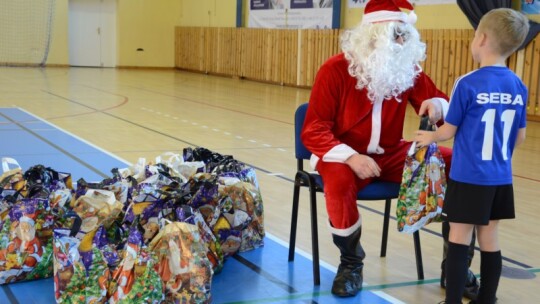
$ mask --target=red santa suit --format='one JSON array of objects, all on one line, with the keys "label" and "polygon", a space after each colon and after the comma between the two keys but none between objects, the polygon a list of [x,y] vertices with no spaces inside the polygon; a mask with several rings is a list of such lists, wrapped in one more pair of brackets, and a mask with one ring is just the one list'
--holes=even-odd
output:
[{"label": "red santa suit", "polygon": [[[348,73],[349,63],[343,53],[332,57],[322,65],[315,79],[301,137],[304,144],[312,153],[311,165],[320,173],[324,181],[326,205],[331,224],[338,229],[356,228],[360,225],[359,214],[356,203],[357,192],[371,182],[373,179],[360,180],[345,162],[353,153],[367,154],[375,160],[381,169],[380,180],[400,182],[405,158],[410,142],[403,141],[403,128],[407,104],[411,104],[417,113],[425,100],[435,98],[440,100],[443,108],[447,107],[448,97],[438,89],[429,77],[423,71],[417,77],[413,86],[400,95],[400,101],[396,99],[385,100],[373,103],[368,97],[366,89],[356,89],[357,79]],[[444,159],[450,166],[451,149],[441,148]]]},{"label": "red santa suit", "polygon": [[36,237],[29,241],[24,244],[19,238],[15,238],[9,246],[8,244],[8,252],[15,252],[18,250],[25,253],[29,253],[25,260],[24,265],[31,267],[35,267],[37,263],[41,261],[41,257],[43,254],[43,249],[41,243],[39,239]]}]

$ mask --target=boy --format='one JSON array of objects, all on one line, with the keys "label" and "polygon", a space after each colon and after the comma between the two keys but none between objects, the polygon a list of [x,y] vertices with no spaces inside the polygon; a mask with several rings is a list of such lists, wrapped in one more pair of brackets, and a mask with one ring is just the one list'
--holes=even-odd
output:
[{"label": "boy", "polygon": [[525,137],[527,89],[522,82],[505,64],[506,59],[523,43],[529,28],[528,20],[523,14],[511,9],[502,8],[489,11],[480,21],[471,45],[472,58],[480,64],[480,68],[457,79],[453,89],[449,110],[444,123],[436,132],[417,131],[415,139],[421,146],[455,137],[453,149],[453,159],[443,212],[450,224],[449,248],[446,264],[447,283],[445,304],[461,303],[467,272],[467,253],[474,227],[476,229],[481,251],[481,283],[477,301],[472,303],[495,303],[502,265],[502,257],[498,242],[498,220],[515,218],[512,179],[511,159],[514,147],[522,143]]}]

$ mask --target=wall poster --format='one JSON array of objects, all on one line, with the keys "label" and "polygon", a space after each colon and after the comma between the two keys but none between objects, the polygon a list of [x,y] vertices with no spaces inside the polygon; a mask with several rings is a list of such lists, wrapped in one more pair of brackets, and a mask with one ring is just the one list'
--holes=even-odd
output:
[{"label": "wall poster", "polygon": [[248,27],[253,28],[272,28],[295,29],[319,29],[332,28],[334,15],[333,0],[250,0]]}]

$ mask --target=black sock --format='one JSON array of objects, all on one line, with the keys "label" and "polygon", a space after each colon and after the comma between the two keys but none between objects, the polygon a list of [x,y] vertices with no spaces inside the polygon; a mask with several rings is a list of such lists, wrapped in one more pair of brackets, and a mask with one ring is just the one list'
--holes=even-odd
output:
[{"label": "black sock", "polygon": [[449,242],[447,259],[446,260],[446,303],[451,304],[458,303],[462,303],[461,301],[463,294],[467,277],[468,269],[468,255],[469,245],[465,245]]},{"label": "black sock", "polygon": [[481,251],[481,259],[480,286],[478,298],[478,303],[495,303],[496,299],[496,293],[498,286],[502,268],[502,258],[501,251],[489,252]]}]

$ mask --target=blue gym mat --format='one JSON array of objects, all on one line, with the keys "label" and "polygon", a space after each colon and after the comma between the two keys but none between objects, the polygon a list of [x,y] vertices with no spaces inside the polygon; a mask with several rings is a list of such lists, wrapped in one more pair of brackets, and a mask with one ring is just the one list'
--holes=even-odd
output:
[{"label": "blue gym mat", "polygon": [[[330,293],[331,285],[335,273],[327,268],[321,267],[321,286],[313,286],[312,263],[307,255],[297,253],[293,263],[287,262],[288,248],[283,242],[267,234],[264,246],[255,250],[238,254],[226,260],[222,271],[213,277],[212,288],[213,303],[361,303],[377,304],[392,303],[369,290],[362,291],[354,298],[336,298]],[[124,168],[130,165],[127,162],[74,136],[35,116],[18,108],[0,108],[0,156],[15,158],[24,170],[36,164],[41,164],[57,170],[71,173],[75,183],[80,177],[88,181],[98,181],[110,176],[111,168]],[[0,286],[0,303],[22,303],[26,304],[37,303],[42,304],[55,303],[53,278],[4,285]],[[402,303],[398,299],[393,303]]]}]

